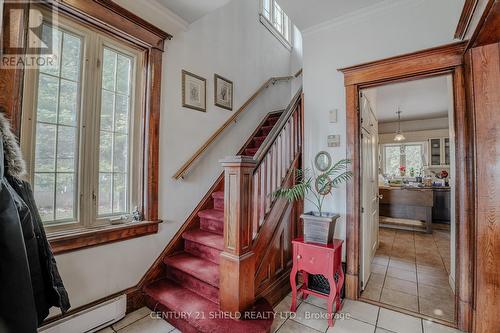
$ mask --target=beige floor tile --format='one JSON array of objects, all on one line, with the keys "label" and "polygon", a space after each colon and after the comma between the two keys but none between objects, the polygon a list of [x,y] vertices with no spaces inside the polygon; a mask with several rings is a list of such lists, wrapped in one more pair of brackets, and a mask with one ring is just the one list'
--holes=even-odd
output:
[{"label": "beige floor tile", "polygon": [[368,283],[367,286],[363,292],[362,291],[361,297],[371,300],[378,301],[380,300],[381,290],[382,292],[382,286],[380,285],[370,285],[370,283]]},{"label": "beige floor tile", "polygon": [[439,301],[435,299],[431,300],[423,298],[419,298],[419,312],[423,314],[427,315],[431,317],[451,322],[453,322],[455,317],[454,311],[455,307],[453,302],[445,302]]},{"label": "beige floor tile", "polygon": [[153,319],[147,316],[118,331],[120,333],[168,333],[174,330],[176,328],[170,324],[162,319]]},{"label": "beige floor tile", "polygon": [[463,332],[453,328],[439,324],[436,323],[428,320],[423,320],[423,325],[424,333],[463,333]]},{"label": "beige floor tile", "polygon": [[[291,296],[286,296],[274,309],[275,314],[275,318],[272,325],[271,330],[271,332],[275,332],[290,316],[291,314],[290,310],[291,302],[292,299]],[[299,298],[298,306],[302,302],[301,298],[300,300]]]},{"label": "beige floor tile", "polygon": [[392,267],[389,267],[387,271],[387,276],[389,276],[413,282],[417,282],[416,273],[413,271],[406,270]]},{"label": "beige floor tile", "polygon": [[370,275],[368,282],[368,284],[375,285],[373,286],[378,286],[382,287],[383,284],[385,279],[385,274],[373,273],[373,271]]},{"label": "beige floor tile", "polygon": [[309,327],[292,320],[287,320],[279,329],[277,332],[280,333],[317,333],[320,332]]},{"label": "beige floor tile", "polygon": [[151,311],[148,307],[143,307],[126,315],[123,319],[112,325],[112,328],[116,331],[117,331],[141,319],[145,317],[150,315]]},{"label": "beige floor tile", "polygon": [[303,301],[310,304],[320,307],[324,309],[328,309],[327,308],[328,301],[325,299],[311,295],[310,295]]},{"label": "beige floor tile", "polygon": [[391,258],[389,263],[389,267],[393,267],[407,270],[416,271],[416,265],[415,261],[400,259],[395,258]]},{"label": "beige floor tile", "polygon": [[372,263],[384,266],[388,265],[389,261],[389,256],[385,256],[375,255],[373,260]]},{"label": "beige floor tile", "polygon": [[420,297],[425,298],[431,300],[438,298],[437,299],[452,301],[454,300],[454,294],[452,290],[449,286],[446,285],[441,287],[436,287],[423,284],[419,284],[418,289],[419,298]]},{"label": "beige floor tile", "polygon": [[377,327],[375,331],[375,333],[394,333],[394,332],[378,327]]},{"label": "beige floor tile", "polygon": [[417,283],[409,281],[391,277],[390,276],[385,279],[384,288],[412,295],[417,296]]},{"label": "beige floor tile", "polygon": [[380,302],[385,304],[392,305],[404,309],[412,311],[418,312],[418,297],[416,296],[384,288],[381,295]]},{"label": "beige floor tile", "polygon": [[325,332],[328,326],[327,318],[328,315],[326,310],[322,308],[312,305],[306,302],[302,302],[302,303],[297,310],[295,318],[290,319],[302,324],[319,331]]},{"label": "beige floor tile", "polygon": [[377,326],[381,328],[389,330],[393,332],[402,333],[422,333],[422,328],[421,319],[386,309],[382,308],[380,310]]},{"label": "beige floor tile", "polygon": [[334,326],[328,328],[327,333],[374,333],[375,329],[375,326],[355,319],[345,319],[341,320],[336,320]]},{"label": "beige floor tile", "polygon": [[419,284],[424,284],[432,286],[445,288],[449,288],[449,278],[446,276],[436,276],[425,274],[417,274]]},{"label": "beige floor tile", "polygon": [[346,300],[345,299],[342,310],[341,309],[340,313],[349,314],[353,318],[365,322],[369,324],[375,325],[378,317],[379,307],[374,305],[358,301]]},{"label": "beige floor tile", "polygon": [[372,273],[385,274],[387,269],[387,265],[381,265],[373,263],[371,266],[371,269]]}]

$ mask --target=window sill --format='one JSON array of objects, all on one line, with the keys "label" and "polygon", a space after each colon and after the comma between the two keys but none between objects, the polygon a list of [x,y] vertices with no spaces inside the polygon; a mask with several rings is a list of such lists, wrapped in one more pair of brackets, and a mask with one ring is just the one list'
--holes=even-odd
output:
[{"label": "window sill", "polygon": [[260,20],[263,25],[279,40],[288,51],[292,51],[292,47],[291,43],[286,40],[276,29],[272,24],[264,15],[260,14]]},{"label": "window sill", "polygon": [[158,225],[163,221],[145,221],[141,222],[133,222],[124,224],[103,226],[100,227],[80,229],[63,232],[58,232],[47,235],[50,244],[54,254],[60,254],[79,250],[92,247],[131,239],[148,235],[154,234],[158,232]]}]

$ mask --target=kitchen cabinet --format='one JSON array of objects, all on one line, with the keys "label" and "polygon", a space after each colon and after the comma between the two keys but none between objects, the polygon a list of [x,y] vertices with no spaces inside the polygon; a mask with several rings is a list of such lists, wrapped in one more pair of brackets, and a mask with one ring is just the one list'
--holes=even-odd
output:
[{"label": "kitchen cabinet", "polygon": [[445,223],[450,224],[451,194],[449,189],[443,189],[435,188],[434,191],[433,201],[432,218],[434,223]]},{"label": "kitchen cabinet", "polygon": [[433,138],[429,139],[429,166],[441,166],[445,167],[450,165],[450,141],[448,137],[444,138]]}]

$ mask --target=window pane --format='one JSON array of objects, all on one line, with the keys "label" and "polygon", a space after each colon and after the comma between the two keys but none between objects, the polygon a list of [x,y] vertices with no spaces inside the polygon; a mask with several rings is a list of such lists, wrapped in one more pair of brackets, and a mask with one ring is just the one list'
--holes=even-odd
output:
[{"label": "window pane", "polygon": [[113,131],[113,122],[114,102],[115,97],[114,93],[104,90],[102,91],[101,110],[101,122],[100,126],[101,130]]},{"label": "window pane", "polygon": [[280,6],[275,2],[274,3],[274,14],[273,23],[276,29],[281,33],[283,33],[283,12]]},{"label": "window pane", "polygon": [[389,175],[399,175],[400,159],[400,155],[401,149],[399,145],[397,146],[385,146],[385,173]]},{"label": "window pane", "polygon": [[131,60],[124,56],[118,54],[117,61],[117,92],[127,95],[129,95],[130,76],[131,64]]},{"label": "window pane", "polygon": [[45,122],[56,123],[57,119],[58,93],[59,87],[59,82],[58,78],[54,77],[44,74],[40,74],[39,77],[38,91],[37,108],[37,121]]},{"label": "window pane", "polygon": [[58,128],[57,151],[57,172],[71,172],[75,171],[75,165],[76,161],[75,157],[77,149],[76,144],[76,128],[72,127],[60,126]]},{"label": "window pane", "polygon": [[56,130],[57,126],[49,124],[38,123],[36,129],[35,154],[35,161],[34,172],[54,172],[55,168]]},{"label": "window pane", "polygon": [[74,183],[75,181],[73,173],[58,173],[56,183],[56,220],[72,220],[74,217],[74,199],[75,201]]},{"label": "window pane", "polygon": [[81,42],[80,38],[69,34],[64,32],[63,37],[62,49],[61,70],[61,76],[64,78],[75,81],[79,79],[80,58],[81,48]]},{"label": "window pane", "polygon": [[59,29],[52,27],[47,24],[43,24],[42,29],[42,41],[49,46],[50,44],[49,40],[52,40],[53,61],[45,63],[43,66],[40,66],[40,72],[51,74],[57,76],[59,75],[59,70],[61,58],[61,51],[62,33]]},{"label": "window pane", "polygon": [[112,172],[112,161],[113,155],[112,157],[113,145],[113,134],[109,132],[105,132],[101,131],[100,139],[99,170],[101,172]]},{"label": "window pane", "polygon": [[98,210],[100,215],[112,214],[112,173],[99,173],[99,197]]},{"label": "window pane", "polygon": [[272,0],[263,0],[263,15],[268,19],[270,19],[270,14],[271,10],[270,9],[270,1]]},{"label": "window pane", "polygon": [[113,213],[124,213],[128,211],[127,198],[127,185],[126,174],[114,174],[113,187]]},{"label": "window pane", "polygon": [[127,133],[129,125],[129,97],[122,95],[116,95],[116,103],[115,126],[115,131],[122,133]]},{"label": "window pane", "polygon": [[103,66],[102,83],[102,87],[107,90],[114,91],[115,89],[115,78],[116,62],[116,58],[117,54],[109,49],[105,48],[103,55]]},{"label": "window pane", "polygon": [[39,72],[37,98],[34,173],[34,192],[44,223],[54,223],[60,220],[71,221],[75,219],[78,206],[76,198],[77,188],[77,164],[79,149],[78,131],[80,82],[81,72],[80,65],[82,61],[81,49],[82,45],[82,38],[68,32],[61,27],[53,28],[46,24],[42,28],[42,40],[48,40],[51,33],[54,42],[53,47],[56,58],[52,65],[41,66]]},{"label": "window pane", "polygon": [[76,82],[69,81],[61,79],[60,93],[59,112],[58,123],[61,124],[74,126],[76,125],[77,115],[78,87]]},{"label": "window pane", "polygon": [[127,172],[128,152],[128,136],[121,134],[115,134],[114,150],[113,155],[114,153],[114,159],[113,172],[120,172],[124,173]]},{"label": "window pane", "polygon": [[133,59],[111,49],[104,48],[103,60],[102,88],[100,150],[99,170],[100,174],[99,189],[99,199],[98,216],[123,214],[128,211],[128,185],[129,146],[130,110],[130,96],[132,95],[130,82],[133,63]]},{"label": "window pane", "polygon": [[34,178],[34,195],[37,206],[41,217],[43,222],[52,221],[54,220],[54,195],[55,179],[54,174],[46,173],[35,173]]},{"label": "window pane", "polygon": [[422,146],[420,145],[407,145],[405,146],[406,158],[406,167],[407,175],[409,175],[413,168],[413,170],[416,174],[419,173],[423,165],[422,156]]}]

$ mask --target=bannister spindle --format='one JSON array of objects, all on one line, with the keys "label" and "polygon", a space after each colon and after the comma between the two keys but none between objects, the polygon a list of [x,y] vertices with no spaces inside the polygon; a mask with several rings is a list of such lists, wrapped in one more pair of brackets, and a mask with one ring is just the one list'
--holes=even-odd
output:
[{"label": "bannister spindle", "polygon": [[253,238],[252,221],[253,176],[256,162],[253,158],[242,156],[228,157],[221,161],[224,171],[225,192],[224,203],[224,249],[220,257],[220,310],[232,313],[242,312],[252,305],[254,301],[255,258],[251,247]]}]

